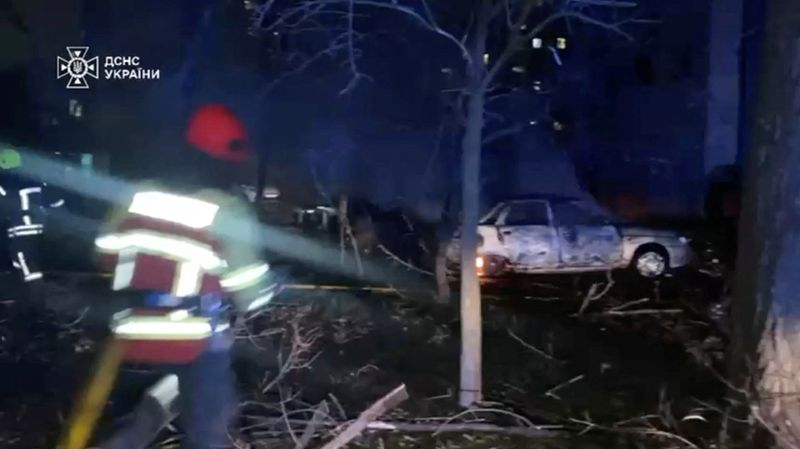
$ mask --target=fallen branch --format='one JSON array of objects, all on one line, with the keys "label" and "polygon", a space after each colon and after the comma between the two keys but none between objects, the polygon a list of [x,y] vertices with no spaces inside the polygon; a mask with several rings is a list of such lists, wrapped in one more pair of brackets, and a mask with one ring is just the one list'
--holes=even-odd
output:
[{"label": "fallen branch", "polygon": [[433,277],[434,273],[417,267],[409,263],[404,261],[397,256],[386,248],[383,244],[378,244],[377,248],[386,254],[390,259],[403,266],[410,270],[418,272]]},{"label": "fallen branch", "polygon": [[[522,426],[503,426],[481,422],[444,423],[430,422],[408,422],[370,421],[364,431],[377,432],[429,433],[436,435],[440,433],[462,433],[473,432],[496,433],[534,438],[548,438],[560,436],[560,431],[566,428],[562,425],[538,425],[534,427]],[[297,426],[308,426],[313,421],[297,419],[289,419],[290,423]],[[317,430],[334,427],[335,423],[320,420],[317,424]],[[285,430],[267,432],[273,434],[286,434]],[[266,433],[262,431],[254,431],[253,434]],[[280,419],[274,418],[275,423]]]},{"label": "fallen branch", "polygon": [[557,400],[561,400],[561,398],[555,394],[556,392],[562,389],[583,379],[586,376],[582,374],[577,376],[576,376],[571,379],[556,386],[547,391],[544,395],[553,398]]},{"label": "fallen branch", "polygon": [[505,427],[497,425],[485,423],[448,423],[444,424],[428,423],[399,423],[376,421],[368,424],[367,430],[376,431],[392,431],[412,433],[415,432],[423,432],[446,433],[455,432],[459,433],[474,432],[499,433],[532,438],[551,438],[560,435],[554,430],[563,428],[563,426],[544,426],[535,428],[518,426],[516,427]]},{"label": "fallen branch", "polygon": [[303,449],[307,447],[314,435],[317,429],[323,422],[326,417],[329,416],[329,408],[326,401],[322,401],[315,409],[312,418],[308,423],[296,444],[294,449]]},{"label": "fallen branch", "polygon": [[90,308],[89,306],[85,306],[77,318],[72,321],[68,323],[63,323],[61,327],[70,328],[80,323],[85,317]]},{"label": "fallen branch", "polygon": [[601,284],[597,283],[593,283],[586,295],[578,312],[578,315],[582,315],[585,310],[590,304],[590,303],[602,298],[608,293],[615,283],[612,277],[611,271],[609,269],[606,273],[606,279],[607,281],[605,286],[602,290],[598,292],[599,287]]},{"label": "fallen branch", "polygon": [[324,445],[322,449],[339,449],[347,444],[362,433],[368,427],[369,423],[406,400],[409,396],[404,384],[402,384],[377,401],[367,409],[361,413],[358,419],[351,424],[332,440]]},{"label": "fallen branch", "polygon": [[536,282],[530,283],[529,282],[525,284],[530,287],[544,288],[554,290],[562,290],[562,288],[556,285],[545,283]]},{"label": "fallen branch", "polygon": [[683,313],[683,310],[679,309],[638,309],[640,310],[623,311],[615,310],[611,310],[604,312],[598,314],[598,315],[613,316],[622,316],[655,315],[675,315]]},{"label": "fallen branch", "polygon": [[549,360],[560,362],[554,358],[554,357],[542,350],[525,341],[514,333],[509,327],[507,331],[510,336],[524,347],[529,350]]},{"label": "fallen branch", "polygon": [[586,426],[581,434],[586,433],[591,430],[598,430],[615,433],[660,437],[677,441],[681,443],[686,447],[693,449],[699,449],[698,446],[687,439],[677,434],[657,429],[653,427],[611,427],[599,425],[590,421],[570,418],[569,421]]},{"label": "fallen branch", "polygon": [[447,393],[439,395],[428,397],[423,400],[427,401],[432,401],[444,399],[448,399],[453,397],[452,390],[448,387]]},{"label": "fallen branch", "polygon": [[328,396],[332,403],[335,405],[340,417],[344,420],[347,420],[347,415],[343,407],[336,396],[334,394],[330,393]]},{"label": "fallen branch", "polygon": [[[559,301],[563,301],[563,297],[538,297],[526,296],[522,298],[527,301],[551,302]],[[494,296],[494,298],[503,298],[500,296]]]},{"label": "fallen branch", "polygon": [[275,387],[279,385],[283,378],[290,372],[309,368],[311,365],[321,353],[310,354],[319,336],[316,329],[306,331],[304,336],[300,327],[299,320],[296,319],[290,323],[291,330],[290,340],[290,348],[285,360],[283,358],[283,352],[278,352],[278,363],[279,369],[274,378],[267,382],[265,377],[262,383],[261,393],[266,393]]},{"label": "fallen branch", "polygon": [[291,438],[295,444],[295,448],[302,448],[301,444],[292,428],[290,423],[285,405],[286,399],[284,398],[283,389],[279,385],[278,390],[280,398],[280,407],[283,419],[288,431]]},{"label": "fallen branch", "polygon": [[619,311],[624,309],[650,301],[650,298],[643,298],[641,299],[628,302],[627,302],[618,306],[611,308],[610,311]]},{"label": "fallen branch", "polygon": [[[533,429],[541,428],[533,424],[530,420],[523,416],[513,412],[506,410],[495,408],[474,408],[472,409],[468,409],[448,418],[441,424],[439,426],[443,428],[462,416],[469,414],[475,415],[477,413],[493,413],[508,416],[516,419],[527,427]],[[438,434],[438,432],[434,432],[434,436]]]}]

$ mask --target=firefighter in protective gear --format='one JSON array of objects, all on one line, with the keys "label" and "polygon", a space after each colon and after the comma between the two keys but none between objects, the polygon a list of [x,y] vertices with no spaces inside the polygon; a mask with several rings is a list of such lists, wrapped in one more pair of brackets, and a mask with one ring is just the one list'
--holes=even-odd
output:
[{"label": "firefighter in protective gear", "polygon": [[[167,372],[176,374],[179,393],[164,386],[160,395],[166,401],[177,400],[185,436],[182,443],[184,449],[230,448],[228,426],[235,417],[237,405],[231,362],[231,313],[246,313],[266,305],[276,292],[268,264],[259,257],[258,224],[248,205],[225,191],[217,180],[208,179],[207,186],[217,185],[217,189],[197,189],[201,183],[182,182],[170,185],[153,183],[141,185],[110,218],[105,232],[98,236],[95,243],[105,262],[113,271],[112,289],[142,292],[140,305],[116,314],[112,324],[113,335],[122,344],[124,360],[163,366]],[[196,114],[190,122],[188,139],[194,149],[203,150],[203,159],[218,166],[242,160],[240,155],[246,144],[246,136],[230,132],[230,115],[225,115],[225,126],[215,127],[215,121],[203,117],[201,138],[191,138],[198,126]],[[140,420],[127,428],[127,438],[116,438],[117,442],[139,438],[150,431],[147,420]],[[234,158],[219,158],[219,151],[226,138]]]},{"label": "firefighter in protective gear", "polygon": [[29,360],[36,357],[29,350],[30,342],[35,340],[53,342],[51,338],[52,333],[47,330],[53,323],[49,320],[45,302],[42,267],[41,263],[43,234],[45,230],[45,221],[48,207],[61,207],[65,201],[56,198],[55,191],[42,182],[21,174],[21,169],[25,161],[20,152],[12,148],[0,148],[0,226],[6,233],[6,247],[9,261],[13,269],[15,281],[6,286],[6,292],[14,291],[13,318],[10,323],[10,349],[18,360]]},{"label": "firefighter in protective gear", "polygon": [[42,306],[41,283],[43,276],[41,265],[41,244],[45,227],[46,209],[53,207],[62,207],[65,201],[56,197],[53,190],[42,182],[22,175],[19,170],[24,162],[23,158],[19,152],[12,148],[0,149],[0,223],[5,230],[7,239],[7,247],[9,259],[17,274],[17,284],[24,299],[18,307],[33,310]]}]

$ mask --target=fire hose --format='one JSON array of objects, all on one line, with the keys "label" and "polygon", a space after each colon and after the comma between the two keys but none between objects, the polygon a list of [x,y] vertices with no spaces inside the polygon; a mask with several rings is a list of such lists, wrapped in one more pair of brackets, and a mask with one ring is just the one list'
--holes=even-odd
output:
[{"label": "fire hose", "polygon": [[119,341],[112,339],[107,343],[98,360],[96,367],[93,371],[90,380],[78,398],[67,422],[67,426],[59,441],[57,449],[84,449],[92,434],[97,421],[105,407],[109,395],[114,385],[122,360],[122,347]]}]

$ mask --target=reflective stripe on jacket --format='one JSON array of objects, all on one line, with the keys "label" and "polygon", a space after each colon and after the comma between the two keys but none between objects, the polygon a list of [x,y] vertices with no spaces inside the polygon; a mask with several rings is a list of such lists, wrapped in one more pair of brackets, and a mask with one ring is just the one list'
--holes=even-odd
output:
[{"label": "reflective stripe on jacket", "polygon": [[199,316],[194,315],[187,309],[129,309],[114,315],[111,327],[115,338],[122,343],[125,360],[134,362],[179,364],[191,362],[208,349],[211,338],[228,330],[230,326],[228,322],[219,320],[219,317]]},{"label": "reflective stripe on jacket", "polygon": [[215,191],[204,191],[192,196],[177,195],[150,188],[143,188],[133,195],[125,209],[115,211],[108,223],[108,231],[96,239],[96,245],[103,254],[111,256],[114,274],[113,286],[115,290],[125,289],[163,291],[181,297],[225,291],[232,294],[239,308],[247,310],[250,303],[259,299],[257,293],[268,275],[269,265],[258,258],[257,221],[245,204],[226,194]]}]

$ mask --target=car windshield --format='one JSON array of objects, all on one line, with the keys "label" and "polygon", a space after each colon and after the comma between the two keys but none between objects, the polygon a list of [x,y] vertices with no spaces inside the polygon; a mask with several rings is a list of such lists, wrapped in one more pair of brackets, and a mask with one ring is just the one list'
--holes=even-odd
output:
[{"label": "car windshield", "polygon": [[549,222],[546,202],[542,201],[518,201],[512,203],[508,212],[505,217],[504,224],[508,226],[539,225],[548,225]]},{"label": "car windshield", "polygon": [[495,206],[486,214],[480,219],[479,224],[484,225],[492,225],[496,223],[499,213],[504,207],[506,203],[500,203]]}]

